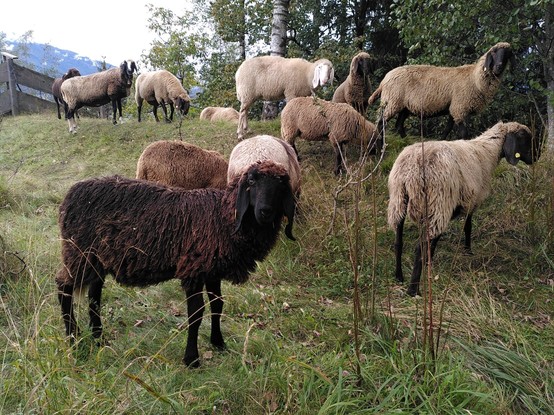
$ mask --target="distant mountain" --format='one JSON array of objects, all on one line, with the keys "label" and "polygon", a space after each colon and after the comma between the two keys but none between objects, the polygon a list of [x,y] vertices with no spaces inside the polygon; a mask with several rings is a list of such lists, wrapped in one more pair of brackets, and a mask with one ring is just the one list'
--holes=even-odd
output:
[{"label": "distant mountain", "polygon": [[[82,75],[97,73],[102,66],[102,61],[96,61],[72,51],[57,48],[53,46],[45,44],[32,42],[27,43],[22,47],[15,41],[6,40],[7,52],[15,54],[18,58],[19,63],[30,68],[53,77],[58,77],[71,68],[77,68]],[[108,68],[114,65],[106,63]]]}]

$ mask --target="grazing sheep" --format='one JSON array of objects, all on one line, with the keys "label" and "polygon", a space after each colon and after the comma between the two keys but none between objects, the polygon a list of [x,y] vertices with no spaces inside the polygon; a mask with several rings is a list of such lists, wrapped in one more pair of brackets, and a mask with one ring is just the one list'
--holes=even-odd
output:
[{"label": "grazing sheep", "polygon": [[119,116],[122,117],[122,99],[129,96],[133,80],[133,74],[137,69],[135,62],[131,60],[123,62],[118,68],[113,68],[97,73],[68,79],[62,83],[61,88],[62,97],[68,106],[67,115],[69,126],[69,131],[75,133],[77,128],[74,117],[75,111],[84,106],[95,107],[101,106],[111,102],[113,113],[113,124],[117,124],[116,118],[117,110],[119,110]]},{"label": "grazing sheep", "polygon": [[473,64],[456,67],[441,67],[426,65],[407,65],[396,68],[388,72],[368,101],[370,106],[380,95],[383,109],[377,123],[382,133],[385,123],[398,113],[396,128],[402,137],[406,136],[404,122],[410,114],[426,117],[449,114],[449,120],[441,139],[447,138],[455,123],[458,127],[458,138],[469,138],[469,133],[465,125],[469,115],[479,112],[491,102],[501,83],[501,77],[507,67],[508,61],[513,64],[514,58],[511,46],[507,43],[498,43],[490,49]]},{"label": "grazing sheep", "polygon": [[79,70],[75,68],[71,68],[64,74],[63,74],[61,78],[56,78],[52,85],[52,94],[57,107],[57,115],[58,119],[61,119],[60,108],[60,104],[63,105],[64,109],[65,118],[67,118],[67,105],[63,99],[61,93],[61,86],[64,81],[73,77],[77,76],[81,76]]},{"label": "grazing sheep", "polygon": [[[157,71],[142,73],[137,77],[135,87],[135,99],[137,104],[138,116],[138,121],[141,122],[141,112],[143,101],[147,102],[153,106],[153,112],[156,122],[160,122],[156,111],[160,105],[164,114],[164,118],[166,122],[172,122],[175,107],[182,115],[187,115],[190,105],[190,98],[187,92],[182,85],[178,78],[166,70],[159,70]],[[170,105],[170,115],[168,118],[166,104]]]},{"label": "grazing sheep", "polygon": [[332,102],[347,103],[357,110],[360,114],[365,115],[368,105],[368,100],[371,93],[370,76],[371,58],[369,54],[365,52],[360,52],[352,58],[349,74],[346,79],[335,91],[332,98]]},{"label": "grazing sheep", "polygon": [[333,80],[334,76],[333,64],[328,59],[320,59],[312,63],[300,58],[285,58],[277,56],[261,56],[245,60],[239,67],[235,75],[237,98],[241,102],[237,134],[240,141],[248,130],[247,114],[250,107],[256,100],[261,99],[268,101],[272,101],[284,99],[289,100],[293,98],[313,95],[316,89]]},{"label": "grazing sheep", "polygon": [[533,140],[530,130],[526,126],[513,122],[505,123],[499,122],[479,136],[470,140],[440,141],[429,141],[413,144],[404,148],[397,158],[389,175],[388,186],[390,197],[388,208],[388,223],[395,232],[396,280],[403,282],[401,258],[403,246],[403,227],[406,216],[421,227],[420,240],[416,245],[414,265],[410,284],[407,291],[409,295],[414,296],[419,292],[419,283],[422,267],[421,245],[426,239],[425,227],[429,233],[431,260],[440,236],[445,232],[451,219],[461,215],[467,215],[464,226],[465,240],[465,249],[469,252],[471,248],[471,239],[472,217],[475,210],[488,196],[491,190],[492,174],[502,156],[513,166],[520,160],[530,165],[539,158],[537,142]]},{"label": "grazing sheep", "polygon": [[334,172],[337,176],[345,168],[343,160],[344,150],[344,143],[352,142],[362,145],[372,153],[379,136],[376,126],[367,120],[352,107],[348,104],[331,102],[312,97],[299,97],[289,101],[283,110],[281,116],[281,136],[286,141],[296,150],[295,139],[297,137],[310,141],[321,141],[329,139],[335,149],[335,165]]},{"label": "grazing sheep", "polygon": [[229,107],[211,107],[211,106],[203,109],[200,115],[200,119],[212,121],[228,121],[238,125],[239,116],[239,112],[233,108]]},{"label": "grazing sheep", "polygon": [[227,173],[227,182],[231,182],[235,177],[239,176],[253,164],[259,161],[266,160],[270,160],[285,167],[289,176],[292,192],[297,198],[300,194],[301,180],[301,170],[296,153],[291,145],[279,138],[268,135],[259,135],[244,140],[238,143],[231,152],[229,159],[229,165]]},{"label": "grazing sheep", "polygon": [[170,186],[176,186],[186,189],[209,188],[225,188],[227,184],[227,174],[228,164],[221,154],[216,151],[205,150],[195,145],[179,141],[161,140],[152,143],[147,146],[139,158],[137,163],[136,178],[147,180]]},{"label": "grazing sheep", "polygon": [[294,200],[286,171],[282,167],[266,161],[254,165],[224,189],[206,189],[184,190],[143,181],[116,177],[91,179],[77,183],[69,191],[60,207],[59,222],[61,232],[63,265],[56,276],[60,305],[67,335],[73,340],[79,333],[73,309],[73,293],[88,286],[90,326],[94,337],[100,339],[102,335],[100,312],[101,295],[106,275],[110,274],[122,285],[143,287],[172,279],[179,279],[186,293],[189,329],[184,361],[187,366],[199,366],[197,339],[204,309],[203,290],[205,286],[210,302],[212,320],[210,341],[215,347],[224,348],[225,344],[220,329],[220,319],[222,312],[221,280],[225,279],[237,284],[245,282],[259,262],[265,258],[276,242],[283,216],[289,218],[284,232],[291,240],[294,212]]}]

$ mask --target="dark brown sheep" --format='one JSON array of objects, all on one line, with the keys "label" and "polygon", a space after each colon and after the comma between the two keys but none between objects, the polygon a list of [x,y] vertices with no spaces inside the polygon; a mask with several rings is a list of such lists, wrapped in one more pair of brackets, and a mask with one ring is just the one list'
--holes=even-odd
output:
[{"label": "dark brown sheep", "polygon": [[55,102],[57,106],[57,115],[58,119],[61,119],[60,108],[61,104],[64,108],[64,115],[67,120],[67,103],[63,100],[61,92],[61,86],[64,81],[73,77],[77,76],[81,76],[79,70],[75,68],[71,68],[64,74],[63,74],[61,78],[55,78],[55,79],[52,85],[52,94]]},{"label": "dark brown sheep", "polygon": [[209,189],[183,190],[138,180],[115,177],[91,179],[77,183],[69,191],[60,207],[59,224],[61,231],[63,265],[57,274],[56,280],[66,333],[73,338],[79,334],[73,310],[73,292],[88,286],[90,325],[94,338],[100,338],[102,334],[100,315],[101,292],[107,274],[112,274],[117,282],[130,286],[145,286],[179,278],[186,293],[189,329],[184,361],[187,366],[199,366],[197,339],[204,309],[203,288],[207,291],[212,313],[211,343],[220,349],[226,346],[219,326],[223,305],[221,295],[221,279],[237,283],[245,282],[260,260],[264,259],[276,242],[283,215],[289,219],[284,233],[291,239],[294,214],[294,200],[286,170],[272,162],[265,161],[251,166],[242,176],[238,177],[223,190]]}]

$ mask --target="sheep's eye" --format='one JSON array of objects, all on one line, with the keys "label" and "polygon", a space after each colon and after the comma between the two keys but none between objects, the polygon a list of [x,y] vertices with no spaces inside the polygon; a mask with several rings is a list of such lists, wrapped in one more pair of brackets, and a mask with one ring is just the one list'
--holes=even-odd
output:
[{"label": "sheep's eye", "polygon": [[255,180],[253,179],[248,179],[248,184],[249,186],[253,186],[255,184]]}]

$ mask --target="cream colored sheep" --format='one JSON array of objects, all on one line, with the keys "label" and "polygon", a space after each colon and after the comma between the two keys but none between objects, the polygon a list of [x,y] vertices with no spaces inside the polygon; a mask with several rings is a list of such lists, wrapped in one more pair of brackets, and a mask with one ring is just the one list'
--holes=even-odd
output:
[{"label": "cream colored sheep", "polygon": [[167,185],[180,187],[185,189],[212,188],[224,189],[227,184],[227,174],[228,164],[224,157],[216,151],[206,150],[195,145],[179,141],[161,140],[149,144],[144,150],[137,162],[136,178],[147,180]]},{"label": "cream colored sheep", "polygon": [[60,88],[63,100],[67,103],[67,118],[70,132],[75,133],[77,128],[74,116],[76,110],[84,106],[95,107],[101,106],[111,102],[113,113],[113,124],[117,123],[116,118],[117,110],[119,110],[119,116],[122,117],[122,99],[129,96],[133,80],[133,74],[137,69],[135,62],[130,60],[124,62],[117,68],[112,68],[98,73],[82,76],[73,77],[64,81]]},{"label": "cream colored sheep", "polygon": [[211,106],[203,109],[200,115],[200,119],[212,121],[228,121],[233,123],[238,124],[239,115],[238,111],[231,107],[211,107]]},{"label": "cream colored sheep", "polygon": [[404,148],[395,161],[388,178],[389,199],[388,210],[388,223],[396,233],[395,249],[396,263],[396,280],[403,282],[401,259],[403,244],[403,227],[406,216],[421,227],[420,238],[416,246],[414,266],[408,293],[413,296],[417,294],[422,267],[421,243],[427,240],[425,232],[428,227],[429,234],[431,258],[440,237],[446,230],[451,219],[460,215],[466,215],[464,228],[465,236],[465,249],[469,252],[471,248],[471,222],[474,211],[490,195],[493,172],[503,156],[510,164],[515,165],[521,160],[530,165],[539,158],[537,141],[533,140],[529,128],[521,124],[513,122],[506,123],[500,122],[479,136],[470,140],[440,141],[427,141],[413,144]]},{"label": "cream colored sheep", "polygon": [[396,68],[388,72],[368,101],[370,106],[380,95],[383,111],[378,120],[377,124],[382,131],[386,122],[394,116],[398,114],[396,125],[399,134],[405,138],[404,120],[411,114],[425,117],[449,114],[448,124],[441,138],[446,138],[456,123],[458,127],[458,137],[463,138],[468,138],[469,134],[465,124],[469,115],[480,111],[491,102],[501,83],[501,77],[505,70],[509,61],[514,59],[512,49],[509,43],[502,42],[497,44],[490,49],[473,64],[456,67],[441,67],[426,65],[409,65]]},{"label": "cream colored sheep", "polygon": [[[141,112],[143,101],[147,102],[153,106],[153,112],[156,122],[159,122],[157,111],[158,106],[161,106],[164,116],[165,121],[169,122],[173,120],[174,109],[176,109],[183,115],[187,115],[190,105],[190,98],[187,92],[182,85],[178,78],[166,70],[159,70],[157,71],[142,73],[137,77],[135,87],[135,99],[137,104],[138,116],[138,121],[141,122]],[[166,105],[170,105],[170,114],[168,118]]]},{"label": "cream colored sheep", "polygon": [[333,80],[334,76],[333,64],[328,59],[320,59],[312,63],[300,58],[285,58],[277,56],[261,56],[245,60],[239,67],[235,75],[237,98],[241,102],[237,133],[238,139],[243,139],[248,129],[247,113],[251,105],[257,100],[274,101],[284,99],[289,100],[296,97],[310,96],[318,88]]},{"label": "cream colored sheep", "polygon": [[289,101],[283,110],[281,116],[281,135],[284,140],[291,144],[296,151],[295,141],[296,137],[311,141],[318,141],[329,140],[332,144],[336,154],[334,173],[338,175],[345,167],[343,162],[344,144],[350,142],[361,145],[372,153],[378,138],[376,126],[367,120],[352,107],[348,104],[331,102],[313,97],[299,97]]},{"label": "cream colored sheep", "polygon": [[360,52],[352,58],[349,74],[346,79],[335,91],[332,98],[332,102],[348,103],[364,116],[368,106],[368,100],[371,93],[370,76],[371,56],[365,52]]},{"label": "cream colored sheep", "polygon": [[296,153],[291,145],[279,138],[268,135],[259,135],[244,140],[238,143],[233,149],[229,158],[229,165],[227,173],[227,182],[230,183],[234,178],[239,176],[253,164],[259,161],[270,160],[285,167],[290,178],[290,183],[293,194],[297,197],[299,196],[301,187],[301,170]]}]

